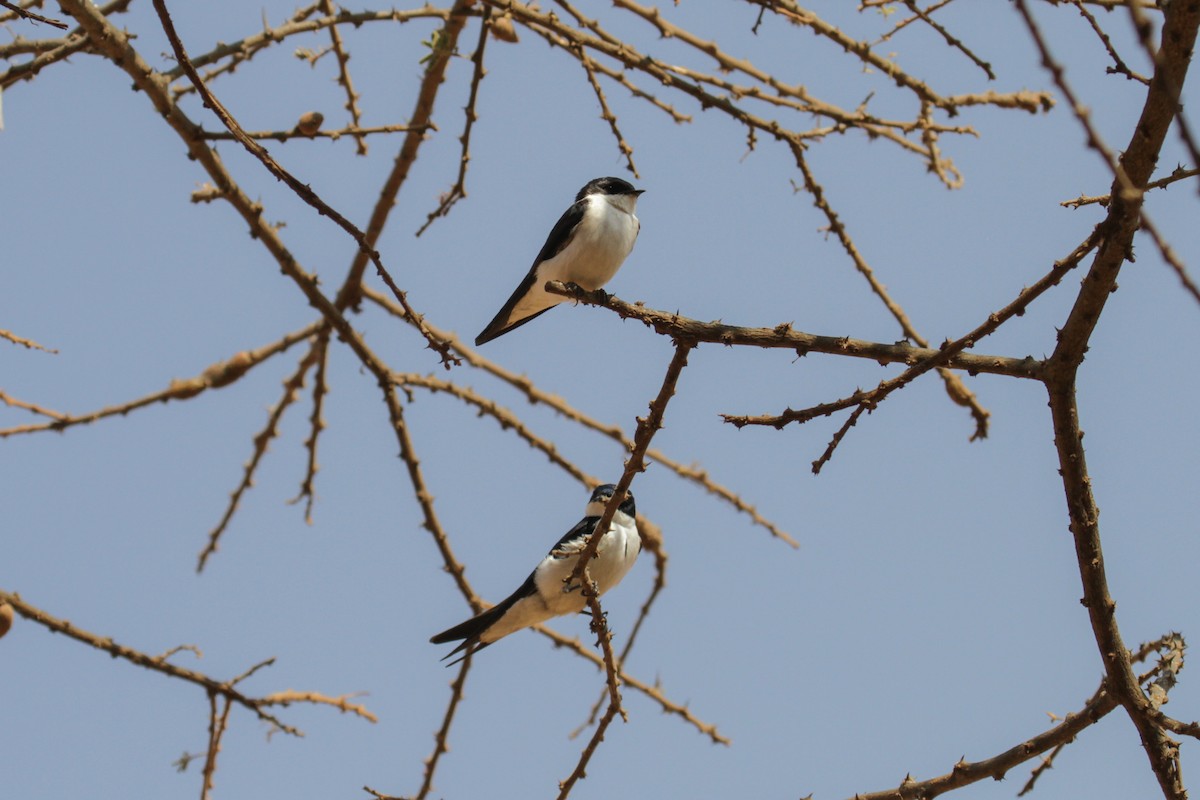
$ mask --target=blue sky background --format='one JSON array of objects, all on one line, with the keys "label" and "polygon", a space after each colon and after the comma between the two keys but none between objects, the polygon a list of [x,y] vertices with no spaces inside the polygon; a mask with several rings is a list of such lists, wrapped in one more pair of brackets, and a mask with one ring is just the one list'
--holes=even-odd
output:
[{"label": "blue sky background", "polygon": [[[685,463],[699,463],[802,543],[795,551],[660,465],[635,479],[639,510],[664,529],[669,581],[625,666],[733,739],[721,747],[627,689],[628,724],[614,723],[573,797],[846,797],[948,772],[956,760],[992,757],[1082,706],[1103,671],[1083,606],[1044,392],[1037,383],[982,375],[967,381],[993,415],[990,438],[968,443],[974,425],[934,378],[920,380],[860,421],[819,477],[809,471],[843,416],[784,429],[733,429],[717,415],[773,413],[835,399],[896,373],[873,362],[703,345],[693,353],[654,447]],[[331,355],[314,524],[288,502],[303,479],[310,398],[292,407],[209,568],[197,576],[194,564],[301,349],[273,359],[228,388],[62,433],[0,439],[0,587],[82,627],[153,655],[185,642],[204,651],[176,662],[225,679],[270,656],[277,662],[242,685],[245,691],[363,692],[377,725],[322,707],[280,711],[306,738],[278,736],[235,707],[216,774],[215,796],[364,797],[363,784],[395,795],[415,793],[455,676],[428,638],[469,613],[425,531],[374,379],[339,345]],[[206,176],[125,73],[96,56],[80,55],[5,93],[0,150],[0,326],[58,350],[56,356],[0,343],[0,390],[63,412],[82,412],[140,397],[313,321],[315,313],[226,204],[188,201]],[[1008,302],[1086,236],[1102,210],[1060,208],[1061,200],[1106,192],[1112,178],[1061,101],[1050,114],[964,108],[980,138],[942,138],[967,183],[949,192],[913,157],[854,132],[814,144],[810,164],[866,258],[931,342],[959,336]],[[684,127],[607,82],[604,88],[640,169],[642,236],[610,292],[693,317],[893,342],[902,336],[812,208],[786,148],[766,140],[747,153],[744,131],[719,114],[659,93],[695,120]],[[472,340],[515,286],[556,218],[587,179],[627,173],[582,70],[525,31],[519,46],[490,42],[464,201],[420,238],[412,236],[454,178],[471,63],[455,58],[434,115],[440,130],[426,142],[379,246],[385,265],[429,320]],[[1127,644],[1198,629],[1195,368],[1200,309],[1144,240],[1099,325],[1079,377],[1079,402],[1113,595]],[[195,797],[200,763],[180,775],[171,762],[206,745],[207,700],[200,688],[144,671],[21,620],[0,643],[0,796]],[[439,515],[477,591],[493,603],[505,596],[581,513],[588,492],[513,435],[450,397],[417,392],[405,411]],[[603,688],[603,674],[534,633],[520,633],[476,658],[432,797],[553,797],[584,742],[569,739]],[[673,353],[668,341],[603,309],[562,306],[481,352],[631,436]],[[823,40],[774,20],[752,35],[753,7],[686,3],[663,14],[822,98],[852,109],[869,94],[879,115],[913,115],[912,100]],[[996,82],[913,25],[884,48],[942,93],[1053,89],[1011,4],[954,4],[937,18],[996,68]],[[311,68],[290,53],[327,41],[313,35],[263,53],[213,88],[247,129],[285,129],[311,108],[339,128],[346,118],[330,58]],[[351,321],[396,371],[436,372],[497,399],[589,473],[617,480],[624,453],[478,370],[442,371],[414,332],[368,305]],[[1116,712],[1070,745],[1035,790],[1041,798],[1153,796],[1158,790],[1132,725]],[[402,123],[411,111],[432,21],[346,31],[366,125]],[[1126,145],[1145,89],[1105,72],[1106,54],[1073,8],[1037,6],[1039,19],[1112,149]],[[363,227],[400,141],[375,136],[364,159],[349,140],[267,144],[282,164]],[[218,151],[306,267],[337,287],[356,245],[291,195],[235,145]],[[289,3],[172,3],[176,24],[193,55],[285,19]],[[1043,357],[1073,301],[1080,271],[977,347],[977,352]],[[1148,196],[1148,211],[1189,266],[1200,257],[1194,180]],[[620,647],[653,581],[648,557],[603,602]],[[651,55],[700,68],[709,66],[633,17],[593,11]],[[120,18],[152,65],[167,68],[167,45],[148,2]],[[846,3],[815,3],[816,12],[866,40],[891,23]],[[1185,721],[1200,717],[1197,683],[1187,668],[1166,711]],[[1134,68],[1146,69],[1123,12],[1099,16]],[[1029,772],[961,789],[960,798],[1013,798]],[[555,621],[556,630],[590,641],[583,618]],[[0,427],[34,421],[26,411],[0,408]],[[1159,168],[1187,162],[1173,135]],[[8,35],[49,36],[48,29],[11,23]],[[219,124],[190,98],[187,110],[211,130]],[[1183,745],[1185,780],[1199,750]]]}]

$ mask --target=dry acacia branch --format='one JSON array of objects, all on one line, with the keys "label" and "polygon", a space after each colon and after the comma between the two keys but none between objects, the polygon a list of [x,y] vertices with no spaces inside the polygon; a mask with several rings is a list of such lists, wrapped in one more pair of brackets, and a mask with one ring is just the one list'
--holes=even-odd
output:
[{"label": "dry acacia branch", "polygon": [[[1155,28],[1154,22],[1145,14],[1143,9],[1132,3],[1128,8],[1130,18],[1139,41],[1149,59],[1155,66],[1155,78],[1166,82],[1164,89],[1171,96],[1182,97],[1182,84],[1173,84],[1170,72],[1160,69],[1163,53],[1156,45],[1154,40]],[[1185,112],[1181,106],[1174,122],[1176,131],[1183,145],[1188,152],[1193,163],[1200,163],[1200,151]]]},{"label": "dry acacia branch", "polygon": [[260,161],[271,174],[286,184],[299,197],[321,215],[329,218],[355,240],[359,247],[359,254],[373,262],[378,274],[416,325],[417,329],[426,340],[428,347],[438,353],[446,370],[455,362],[446,344],[432,335],[408,302],[406,293],[400,290],[384,266],[372,240],[361,230],[320,198],[311,188],[297,179],[275,161],[258,142],[246,136],[240,125],[207,88],[189,58],[166,8],[165,0],[153,0],[154,6],[177,60],[203,99],[206,107],[211,109],[248,152]]},{"label": "dry acacia branch", "polygon": [[227,386],[244,376],[251,369],[312,335],[320,326],[320,322],[283,336],[280,340],[251,351],[243,351],[224,361],[211,365],[198,375],[187,379],[174,379],[166,389],[128,402],[80,415],[60,414],[56,412],[38,411],[53,418],[51,422],[0,429],[0,437],[51,430],[60,431],[76,425],[87,424],[109,417],[126,415],[133,411],[158,403],[190,399],[206,391]]},{"label": "dry acacia branch", "polygon": [[581,753],[575,767],[565,780],[560,782],[557,800],[566,800],[575,784],[586,776],[586,768],[615,716],[620,713],[623,720],[627,721],[627,715],[621,704],[621,696],[619,688],[618,669],[611,643],[612,635],[608,628],[597,594],[596,585],[591,579],[585,567],[583,571],[584,593],[592,618],[591,631],[597,635],[602,651],[602,659],[604,664],[609,703],[605,712],[601,717],[592,736]]},{"label": "dry acacia branch", "polygon": [[[6,89],[23,80],[30,80],[47,66],[64,61],[73,54],[90,49],[92,45],[81,26],[62,38],[60,45],[40,53],[32,60],[12,67],[4,73],[0,73],[0,90]],[[108,15],[124,12],[133,0],[114,0],[99,9],[101,14]],[[0,23],[6,21],[0,16]]]},{"label": "dry acacia branch", "polygon": [[961,52],[985,73],[989,80],[995,80],[996,76],[993,71],[990,64],[979,57],[960,40],[948,31],[944,26],[932,19],[930,12],[920,9],[915,0],[904,0],[905,5],[913,13],[914,17],[918,18],[942,37],[948,46]]},{"label": "dry acacia branch", "polygon": [[[920,117],[910,120],[883,118],[865,113],[865,104],[844,121],[800,131],[790,131],[785,139],[792,142],[823,138],[833,134],[845,134],[857,128],[872,137],[877,136],[887,138],[905,150],[928,159],[932,157],[928,149],[921,144],[905,138],[904,134],[926,130],[979,137],[974,127],[963,125],[951,126]],[[795,99],[786,95],[770,94],[757,85],[738,84],[719,75],[711,75],[679,65],[670,65],[667,69],[680,76],[727,92],[726,99],[733,101],[747,98],[771,105],[809,114],[814,113],[813,102]],[[960,176],[955,175],[948,184],[952,189],[961,186]],[[1006,95],[993,95],[997,98],[1010,97]],[[972,97],[984,98],[984,94]]]},{"label": "dry acacia branch", "polygon": [[950,772],[924,781],[917,781],[908,776],[896,789],[856,794],[853,800],[930,800],[940,795],[987,778],[1001,780],[1010,769],[1048,750],[1071,741],[1083,730],[1094,724],[1118,706],[1115,699],[1102,687],[1079,712],[1068,715],[1060,724],[993,757],[973,762],[961,760],[955,764]]},{"label": "dry acacia branch", "polygon": [[284,274],[293,280],[342,340],[374,376],[383,394],[403,457],[413,478],[416,497],[425,517],[425,525],[433,534],[449,571],[454,575],[457,583],[474,605],[479,603],[462,574],[462,567],[454,557],[432,507],[432,496],[426,491],[417,465],[412,456],[411,441],[404,423],[402,411],[391,386],[388,368],[351,326],[336,305],[320,291],[316,278],[304,270],[280,239],[277,230],[264,220],[261,207],[251,201],[233,180],[215,152],[196,138],[197,127],[168,96],[166,81],[149,67],[123,32],[117,29],[86,0],[62,0],[65,9],[77,18],[95,41],[101,43],[104,54],[133,78],[136,86],[145,93],[163,117],[188,145],[189,153],[209,173],[222,197],[232,205],[247,223],[254,237],[264,245],[276,260]]},{"label": "dry acacia branch", "polygon": [[[621,670],[619,677],[622,684],[633,689],[654,701],[665,713],[680,717],[716,744],[729,745],[731,740],[719,733],[715,725],[704,722],[694,715],[687,705],[676,703],[665,696],[657,686],[648,684]],[[531,627],[551,640],[555,645],[566,649],[590,661],[600,670],[605,670],[603,659],[586,647],[576,638],[570,638],[540,624]]]},{"label": "dry acacia branch", "polygon": [[[222,697],[253,712],[258,718],[285,733],[298,736],[303,735],[299,729],[284,723],[273,715],[262,709],[270,704],[267,698],[252,698],[237,690],[235,686],[244,676],[227,681],[220,681],[198,672],[175,665],[166,660],[166,655],[154,657],[118,643],[109,637],[103,637],[80,628],[67,620],[57,618],[23,600],[18,594],[0,590],[0,603],[10,604],[20,616],[44,627],[54,633],[62,633],[70,638],[141,667],[200,686],[210,693]],[[271,660],[262,663],[269,664]]]},{"label": "dry acacia branch", "polygon": [[422,511],[423,519],[422,526],[431,534],[442,557],[445,571],[451,575],[463,596],[476,614],[484,609],[482,602],[465,577],[465,568],[454,554],[448,537],[438,518],[434,504],[434,498],[427,486],[412,441],[395,388],[388,378],[386,383],[380,382],[390,419],[400,447],[400,456],[406,467],[414,495]]},{"label": "dry acacia branch", "polygon": [[259,701],[265,706],[279,705],[286,707],[294,703],[307,703],[317,705],[326,705],[336,708],[343,713],[349,713],[373,723],[378,722],[378,717],[361,704],[348,702],[350,698],[357,696],[361,693],[328,696],[317,692],[289,690],[268,694]]},{"label": "dry acacia branch", "polygon": [[420,387],[433,393],[444,392],[478,409],[479,413],[493,418],[504,430],[510,430],[532,447],[546,455],[549,461],[562,469],[586,487],[595,486],[602,481],[587,473],[580,467],[560,454],[556,445],[551,441],[534,434],[518,415],[494,401],[479,394],[469,387],[432,376],[412,373],[399,373],[394,376],[396,384],[402,387]]},{"label": "dry acacia branch", "polygon": [[[799,145],[793,144],[791,148],[795,161],[803,176],[805,188],[813,198],[813,203],[825,216],[832,231],[860,274],[864,277],[873,292],[880,299],[899,325],[905,337],[922,347],[928,347],[928,342],[917,330],[902,308],[893,299],[857,247],[839,216],[826,198],[823,187],[817,182]],[[960,380],[948,370],[942,369],[939,373],[950,395],[971,411],[976,427],[971,440],[987,438],[989,413]]]},{"label": "dry acacia branch", "polygon": [[[233,181],[214,151],[196,139],[197,126],[169,99],[165,80],[151,69],[131,45],[127,36],[109,23],[94,7],[82,0],[65,0],[64,7],[78,19],[95,41],[102,42],[106,55],[127,72],[189,146],[189,152],[209,173],[224,199],[230,202],[249,225],[256,239],[262,242],[276,259],[285,274],[293,280],[365,366],[374,374],[383,393],[404,458],[414,481],[415,492],[425,517],[425,525],[434,535],[448,568],[461,588],[475,604],[479,602],[467,583],[433,512],[431,495],[426,491],[417,465],[411,454],[411,440],[404,425],[402,411],[391,387],[388,369],[349,324],[337,306],[320,291],[315,277],[304,271],[279,238],[278,231],[263,220],[260,207],[248,198]],[[416,325],[417,319],[410,315],[409,319]]]},{"label": "dry acacia branch", "polygon": [[1190,277],[1184,264],[1143,210],[1141,217],[1141,228],[1149,234],[1159,251],[1162,258],[1175,273],[1183,286],[1196,301],[1200,303],[1200,286]]},{"label": "dry acacia branch", "polygon": [[[922,19],[920,15],[914,14],[894,24],[890,30],[881,35],[878,39],[871,43],[874,46],[890,40],[899,32],[910,25]],[[883,0],[879,3],[872,0],[863,0],[858,8],[860,12],[867,8],[895,4],[898,0]],[[946,6],[954,0],[940,0],[924,9],[924,14],[929,15]]]},{"label": "dry acacia branch", "polygon": [[575,47],[575,54],[584,70],[594,94],[601,108],[600,118],[608,123],[611,132],[617,142],[618,148],[625,160],[628,169],[633,176],[640,177],[639,173],[632,157],[633,149],[623,136],[616,115],[612,112],[602,88],[596,76],[595,62],[586,53],[582,47]]},{"label": "dry acacia branch", "polygon": [[[784,142],[798,142],[799,133],[789,130],[777,120],[769,120],[751,113],[737,103],[741,95],[726,97],[707,92],[701,84],[710,82],[719,85],[721,80],[712,75],[698,81],[694,72],[661,62],[632,48],[629,44],[606,32],[594,21],[587,20],[586,27],[597,35],[590,35],[567,25],[557,15],[541,13],[532,7],[512,0],[488,0],[489,5],[512,14],[514,19],[556,46],[572,53],[576,47],[583,47],[613,59],[628,69],[645,73],[652,79],[697,100],[703,109],[716,109],[728,115],[739,123]],[[711,43],[701,41],[689,32],[681,32],[678,36],[687,36],[695,48],[717,60],[721,71],[742,72],[763,85],[747,90],[746,96],[768,95],[773,92],[777,97],[792,97],[803,102],[806,113],[829,118],[839,125],[862,129],[871,136],[887,139],[908,150],[925,154],[924,148],[906,139],[902,134],[862,111],[850,112],[812,97],[804,87],[785,84],[745,60],[729,56]],[[676,27],[666,24],[671,36],[675,36]],[[920,127],[914,123],[908,129]]]},{"label": "dry acacia branch", "polygon": [[[665,373],[662,384],[655,398],[650,402],[648,416],[637,419],[637,428],[629,456],[625,463],[623,472],[596,526],[596,530],[603,531],[608,529],[618,508],[630,487],[635,474],[645,471],[645,454],[654,435],[661,429],[666,407],[674,393],[678,381],[694,343],[686,340],[677,340],[673,357]],[[601,537],[593,535],[579,554],[574,569],[564,581],[566,585],[578,584],[582,579],[590,560],[595,557]],[[593,618],[600,624],[594,609]]]},{"label": "dry acacia branch", "polygon": [[1111,39],[1099,24],[1094,15],[1089,11],[1081,0],[1070,0],[1076,7],[1081,15],[1087,22],[1102,44],[1114,63],[1106,71],[1110,74],[1122,74],[1128,79],[1135,80],[1145,85],[1149,85],[1149,79],[1144,76],[1132,71],[1116,51]]},{"label": "dry acacia branch", "polygon": [[986,92],[951,96],[950,100],[958,107],[963,107],[979,105],[987,105],[999,108],[1022,110],[1032,114],[1040,112],[1048,112],[1056,105],[1052,94],[1048,92],[1036,92],[1027,90],[1005,93],[998,93],[990,90]]},{"label": "dry acacia branch", "polygon": [[[648,100],[653,105],[669,114],[676,123],[691,122],[691,116],[682,114],[669,105],[646,93],[628,80],[623,71],[619,71],[589,57],[590,72],[599,72],[626,87],[633,96]],[[556,3],[573,16],[580,25],[594,32],[608,43],[620,46],[624,43],[602,30],[596,21],[588,18],[564,0],[556,0]],[[570,52],[575,58],[586,58],[585,52],[575,40],[569,36],[564,37],[552,31],[538,28],[532,29],[553,45]],[[507,15],[511,20],[511,11]]]},{"label": "dry acacia branch", "polygon": [[[795,23],[808,28],[818,35],[835,43],[848,54],[855,56],[889,77],[900,87],[910,90],[920,99],[941,108],[953,116],[957,114],[957,110],[947,99],[940,96],[925,83],[901,70],[896,64],[875,54],[869,44],[851,38],[837,27],[823,20],[810,10],[802,8],[790,0],[751,0]],[[630,0],[619,0],[626,3]]]},{"label": "dry acacia branch", "polygon": [[[637,521],[643,551],[650,551],[655,557],[655,581],[647,598],[643,603],[627,637],[621,653],[617,660],[617,664],[623,664],[634,646],[643,623],[647,619],[652,606],[666,584],[666,569],[668,557],[662,541],[661,529],[640,515]],[[575,738],[585,729],[596,721],[608,692],[602,689],[586,721],[569,734],[569,738]]]},{"label": "dry acacia branch", "polygon": [[[934,356],[914,364],[898,376],[881,382],[875,389],[868,391],[857,390],[846,398],[799,411],[788,410],[781,414],[752,417],[725,415],[725,420],[738,427],[748,424],[767,425],[778,428],[791,422],[802,422],[853,406],[873,410],[882,399],[931,369],[954,361],[954,357],[992,333],[1008,320],[1023,314],[1031,302],[1050,288],[1057,285],[1068,272],[1076,267],[1085,256],[1098,245],[1099,231],[1094,232],[1067,257],[1056,263],[1050,272],[1033,285],[1023,289],[1017,298],[999,311],[992,314],[972,331],[956,340],[945,342]],[[1044,362],[1036,362],[1030,377],[1039,377],[1037,366],[1044,366]]]},{"label": "dry acacia branch", "polygon": [[1132,184],[1122,171],[1115,155],[1105,143],[1092,123],[1090,110],[1079,99],[1065,78],[1065,70],[1051,54],[1048,44],[1027,5],[1026,0],[1017,0],[1016,6],[1040,54],[1042,66],[1050,73],[1056,85],[1071,107],[1072,112],[1086,133],[1088,146],[1098,152],[1117,178],[1122,189],[1132,189]]},{"label": "dry acacia branch", "polygon": [[[335,141],[345,136],[352,136],[359,140],[370,135],[417,131],[414,126],[406,124],[396,124],[366,127],[350,126],[335,130],[320,130],[310,133],[303,133],[297,128],[273,131],[243,131],[244,135],[254,140],[274,140],[282,143],[294,139],[328,138]],[[224,140],[237,140],[236,135],[229,131],[202,131],[198,134],[202,138],[213,141]],[[437,129],[430,123],[420,130],[425,131]]]},{"label": "dry acacia branch", "polygon": [[52,51],[67,44],[66,38],[44,39],[27,39],[17,34],[11,42],[0,46],[0,59],[10,59],[15,56],[26,55],[36,55]]},{"label": "dry acacia branch", "polygon": [[218,698],[216,693],[210,690],[208,694],[210,709],[208,732],[209,736],[205,757],[205,762],[202,774],[202,800],[208,800],[211,794],[218,755],[221,748],[220,741],[227,727],[227,722],[232,703],[228,698],[224,698],[223,708],[218,714]]},{"label": "dry acacia branch", "polygon": [[[547,291],[585,304],[610,309],[623,319],[634,318],[662,335],[690,342],[791,350],[802,356],[813,352],[866,359],[882,364],[897,363],[917,365],[942,355],[941,349],[915,347],[906,343],[888,344],[852,338],[815,335],[794,330],[789,322],[772,327],[741,327],[718,322],[703,322],[674,313],[649,308],[641,304],[630,304],[603,290],[592,292],[574,286],[552,281],[545,286]],[[1005,356],[957,353],[945,363],[950,368],[966,371],[970,374],[985,373],[1029,379],[1037,379],[1041,362],[1031,357],[1017,358]],[[1015,302],[1026,306],[1039,292],[1044,278],[1032,287],[1025,289]]]},{"label": "dry acacia branch", "polygon": [[[358,106],[359,94],[355,91],[348,64],[349,56],[344,47],[343,41],[338,26],[334,25],[328,28],[332,47],[338,66],[339,75],[338,82],[344,89],[348,98],[344,107],[350,114],[353,127],[358,128],[361,124],[361,111]],[[357,153],[363,156],[367,155],[368,149],[365,138],[360,134],[355,134]],[[331,17],[335,12],[335,4],[330,0],[321,0],[321,10]]]},{"label": "dry acacia branch", "polygon": [[471,57],[473,71],[467,104],[464,109],[465,119],[463,131],[459,138],[461,149],[458,173],[455,182],[449,191],[443,194],[437,208],[428,215],[426,221],[416,233],[419,238],[437,218],[446,216],[456,203],[467,196],[465,180],[470,157],[470,140],[474,125],[478,118],[476,111],[479,87],[486,72],[484,68],[484,53],[491,24],[491,10],[485,9],[477,45]]},{"label": "dry acacia branch", "polygon": [[0,0],[0,6],[9,9],[18,17],[36,22],[44,23],[56,28],[64,30],[68,28],[67,23],[38,14],[16,5],[8,0]]},{"label": "dry acacia branch", "polygon": [[469,650],[462,659],[459,674],[451,685],[451,694],[442,723],[435,735],[435,745],[433,753],[424,761],[424,772],[420,789],[414,800],[425,800],[432,788],[433,778],[442,755],[449,751],[448,736],[456,711],[462,700],[467,675],[471,665],[473,650]]},{"label": "dry acacia branch", "polygon": [[301,499],[305,499],[305,520],[307,524],[312,525],[312,511],[315,500],[314,481],[319,468],[317,457],[317,445],[320,432],[325,428],[323,413],[324,398],[328,391],[326,379],[326,371],[328,360],[328,329],[324,329],[313,344],[316,363],[313,391],[313,404],[310,416],[310,433],[304,444],[307,452],[307,463],[304,477],[297,495],[288,502],[292,504],[298,503]]},{"label": "dry acacia branch", "polygon": [[[1145,190],[1164,188],[1175,182],[1200,175],[1200,169],[1186,169],[1181,165],[1175,168],[1170,175],[1147,183]],[[1107,207],[1111,199],[1111,193],[1097,196],[1090,196],[1082,195],[1072,200],[1062,201],[1060,205],[1071,208],[1078,208],[1085,205],[1096,204]]]},{"label": "dry acacia branch", "polygon": [[[453,7],[445,12],[445,23],[436,36],[441,46],[432,53],[425,70],[409,122],[416,129],[432,124],[432,116],[439,89],[444,80],[447,67],[466,22],[469,10],[475,0],[455,0]],[[385,180],[364,232],[364,242],[371,247],[375,246],[396,203],[396,198],[407,177],[426,136],[413,130],[406,135],[395,160],[391,171]],[[336,306],[340,309],[359,306],[363,286],[363,274],[369,259],[361,249],[354,257],[336,297]],[[419,327],[425,325],[422,319],[410,314],[407,320]]]},{"label": "dry acacia branch", "polygon": [[170,99],[166,80],[151,68],[133,47],[125,33],[114,26],[93,6],[83,0],[62,0],[65,9],[78,19],[105,56],[122,69],[134,80],[135,86],[145,94],[165,120],[187,145],[189,155],[207,171],[221,198],[229,202],[246,223],[253,238],[263,244],[286,276],[294,282],[312,306],[321,312],[326,322],[384,387],[387,383],[388,369],[352,327],[338,308],[321,291],[316,277],[305,271],[280,238],[278,229],[265,221],[262,207],[249,199],[232,178],[215,151],[197,138],[198,126]]},{"label": "dry acacia branch", "polygon": [[[1179,769],[1178,746],[1154,719],[1156,713],[1134,677],[1115,615],[1115,603],[1109,591],[1099,530],[1099,513],[1088,472],[1075,393],[1077,373],[1101,313],[1113,291],[1122,266],[1131,253],[1132,241],[1141,220],[1144,192],[1178,109],[1179,97],[1200,26],[1200,3],[1171,3],[1164,12],[1162,44],[1140,119],[1118,163],[1111,163],[1114,175],[1111,201],[1103,227],[1104,237],[1060,334],[1057,348],[1047,361],[1043,377],[1048,392],[1062,479],[1084,592],[1083,598],[1106,673],[1109,689],[1133,721],[1165,798],[1180,800],[1186,797]],[[1022,0],[1017,2],[1046,65],[1066,93],[1070,92]],[[1087,130],[1087,117],[1076,114]],[[1089,129],[1089,144],[1095,139]]]},{"label": "dry acacia branch", "polygon": [[[998,755],[976,762],[959,761],[948,774],[918,782],[909,777],[898,788],[867,794],[855,794],[855,800],[927,800],[986,778],[1002,780],[1009,770],[1050,749],[1051,755],[1044,758],[1017,796],[1025,795],[1056,754],[1073,741],[1081,731],[1094,724],[1117,707],[1118,703],[1107,690],[1107,681],[1105,678],[1080,711],[1066,716],[1060,724]],[[1129,656],[1135,662],[1144,660],[1148,655],[1165,646],[1171,636],[1167,635],[1154,642],[1142,645],[1138,652]],[[1157,666],[1138,680],[1145,682],[1158,672]]]},{"label": "dry acacia branch", "polygon": [[[590,588],[584,592],[592,617],[591,630],[598,635],[603,654],[603,660],[610,700],[609,705],[570,776],[560,784],[559,800],[565,800],[574,784],[585,774],[586,767],[613,718],[618,712],[625,718],[619,690],[619,670],[611,645],[611,637],[595,589],[587,571],[590,560],[596,556],[601,536],[593,535],[577,557],[577,562],[571,573],[564,581],[565,585],[580,584]],[[673,393],[694,343],[676,342],[674,355],[668,367],[658,394],[650,404],[647,417],[639,418],[632,451],[625,464],[624,471],[595,527],[598,532],[607,530],[632,483],[634,475],[645,470],[645,453],[653,436],[661,427],[667,405]]]},{"label": "dry acacia branch", "polygon": [[[24,409],[37,415],[47,417],[56,420],[62,420],[67,419],[68,415],[30,403],[18,399],[0,390],[0,402],[11,407]],[[1,437],[4,432],[0,432]]]},{"label": "dry acacia branch", "polygon": [[[511,371],[481,355],[450,332],[434,328],[438,336],[450,342],[456,353],[470,366],[478,368],[494,376],[524,394],[530,403],[546,405],[565,418],[604,435],[629,450],[633,445],[620,426],[604,424],[580,411],[560,397],[541,390],[527,377]],[[766,529],[773,536],[795,547],[799,546],[795,539],[759,513],[757,508],[726,487],[713,481],[706,470],[675,461],[658,450],[647,450],[648,457],[672,470],[679,476],[696,483],[710,493],[733,506],[740,512],[748,515],[754,523]],[[385,296],[369,287],[364,287],[364,296],[397,317],[403,318],[403,312]]]},{"label": "dry acacia branch", "polygon": [[244,494],[253,484],[253,476],[266,451],[270,441],[278,435],[278,426],[285,412],[297,398],[299,390],[303,385],[307,372],[317,360],[317,348],[311,348],[300,361],[296,369],[284,383],[284,392],[278,403],[272,408],[265,426],[253,439],[254,447],[250,460],[245,464],[241,481],[230,496],[230,500],[220,521],[209,533],[207,543],[198,557],[197,572],[203,571],[208,559],[217,551],[220,538],[230,523]]},{"label": "dry acacia branch", "polygon": [[[311,19],[312,7],[299,11],[286,23],[274,28],[266,27],[260,33],[229,43],[220,43],[210,51],[192,57],[192,64],[198,68],[219,62],[226,62],[204,73],[203,78],[205,82],[232,71],[258,53],[291,37],[341,25],[354,27],[373,22],[395,22],[401,24],[420,19],[449,19],[451,10],[425,5],[418,9],[350,12],[344,9],[334,16]],[[172,90],[174,100],[195,91],[195,86],[190,83]],[[184,76],[183,67],[177,67],[164,73],[173,82]],[[121,0],[127,4],[131,0]]]},{"label": "dry acacia branch", "polygon": [[0,329],[0,338],[7,340],[13,343],[24,347],[27,349],[34,349],[53,354],[58,354],[58,350],[46,347],[30,339],[25,338],[15,334],[7,330]]}]

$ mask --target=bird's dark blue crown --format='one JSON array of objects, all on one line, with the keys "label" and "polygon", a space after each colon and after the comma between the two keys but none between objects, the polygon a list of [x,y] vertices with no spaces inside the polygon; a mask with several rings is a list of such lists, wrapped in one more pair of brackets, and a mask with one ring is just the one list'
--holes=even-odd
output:
[{"label": "bird's dark blue crown", "polygon": [[[598,503],[607,504],[614,494],[616,487],[614,484],[605,484],[597,487],[593,492],[590,499],[590,503]],[[636,516],[636,509],[634,497],[631,492],[626,492],[626,496],[619,506],[619,510],[631,517]]]}]

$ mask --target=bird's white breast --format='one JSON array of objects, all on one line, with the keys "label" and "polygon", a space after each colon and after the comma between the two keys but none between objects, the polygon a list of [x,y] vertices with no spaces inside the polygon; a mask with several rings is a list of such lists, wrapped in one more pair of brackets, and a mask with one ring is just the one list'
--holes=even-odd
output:
[{"label": "bird's white breast", "polygon": [[549,274],[546,278],[576,283],[588,290],[599,289],[614,276],[633,248],[641,225],[634,213],[636,197],[593,194],[587,198],[587,207],[569,245],[553,259],[545,263]]},{"label": "bird's white breast", "polygon": [[[600,596],[617,585],[629,571],[639,555],[641,544],[634,520],[622,512],[617,512],[609,529],[603,536],[599,544],[596,557],[588,564],[588,574],[597,584]],[[539,567],[535,579],[539,595],[552,615],[560,615],[582,611],[587,606],[577,584],[565,592],[565,581],[577,564],[577,558],[550,555]]]}]

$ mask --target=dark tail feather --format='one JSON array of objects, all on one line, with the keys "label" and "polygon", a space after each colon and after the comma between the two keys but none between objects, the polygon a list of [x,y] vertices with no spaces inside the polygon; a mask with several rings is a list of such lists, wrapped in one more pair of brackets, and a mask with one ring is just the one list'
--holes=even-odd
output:
[{"label": "dark tail feather", "polygon": [[488,646],[489,643],[479,643],[479,636],[506,612],[511,604],[501,603],[430,638],[430,643],[441,644],[452,641],[463,640],[458,646],[440,660],[444,660],[466,650],[463,656],[447,664],[448,667],[458,663],[469,655]]},{"label": "dark tail feather", "polygon": [[[479,636],[508,610],[508,604],[501,603],[465,621],[431,637],[430,642],[436,644],[465,639],[469,641]],[[466,645],[466,641],[460,648]]]},{"label": "dark tail feather", "polygon": [[551,306],[507,326],[501,326],[500,321],[508,314],[508,308],[502,309],[495,319],[476,337],[475,343],[477,347],[501,336],[529,322],[555,306]]},{"label": "dark tail feather", "polygon": [[490,643],[479,644],[475,642],[473,647],[472,643],[469,639],[461,644],[441,659],[439,660],[444,661],[457,653],[465,650],[461,656],[445,665],[448,668],[461,662],[473,655],[479,650],[489,647]]}]

